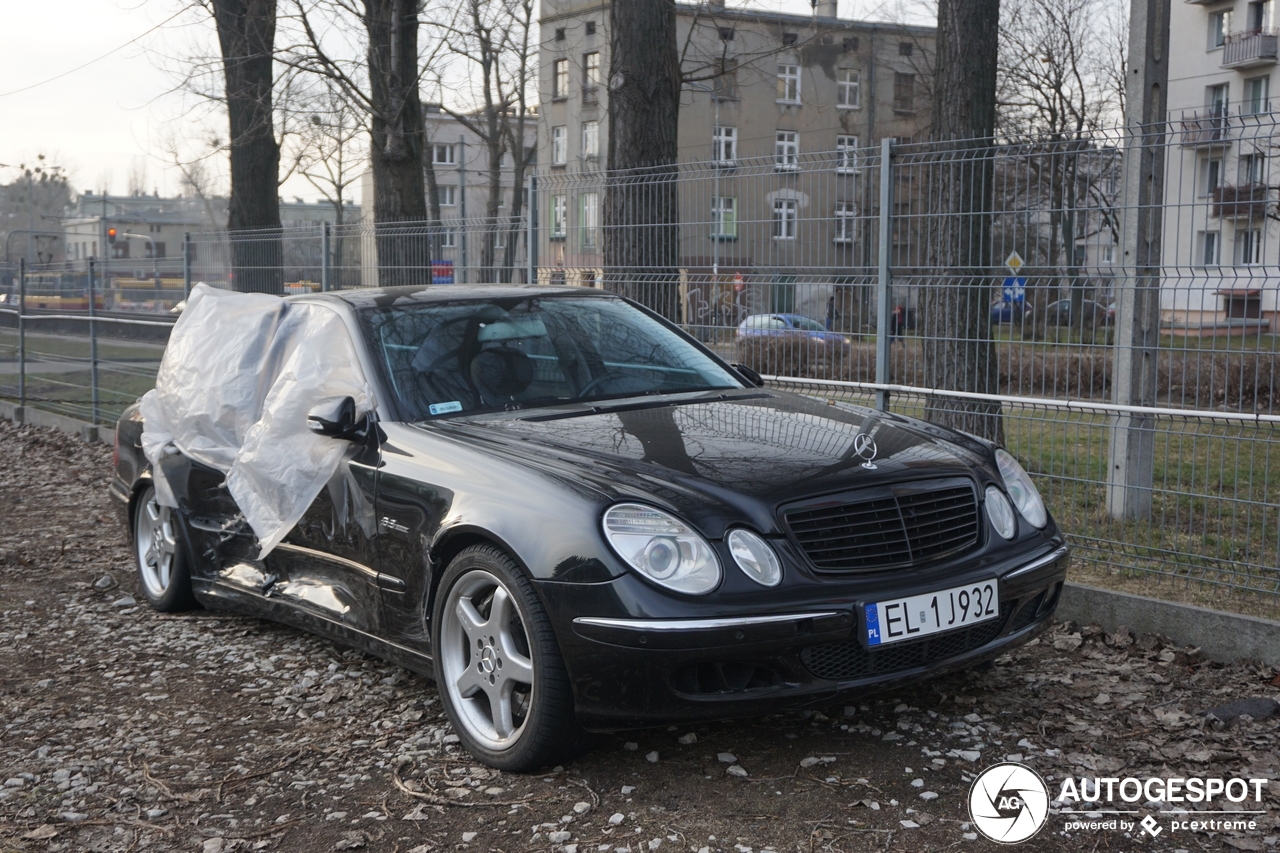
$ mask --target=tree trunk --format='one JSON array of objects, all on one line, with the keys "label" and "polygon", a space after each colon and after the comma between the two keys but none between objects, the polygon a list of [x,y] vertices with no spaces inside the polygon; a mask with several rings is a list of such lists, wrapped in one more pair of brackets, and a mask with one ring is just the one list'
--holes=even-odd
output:
[{"label": "tree trunk", "polygon": [[280,151],[274,133],[272,109],[274,41],[276,25],[276,0],[215,0],[212,4],[224,67],[226,103],[229,117],[231,190],[227,226],[230,236],[233,285],[238,291],[283,294],[283,255],[278,193]]},{"label": "tree trunk", "polygon": [[[989,303],[994,281],[990,246],[993,166],[991,154],[996,112],[996,73],[998,46],[999,0],[940,0],[932,118],[933,136],[939,149],[930,190],[936,200],[929,237],[933,274],[923,294],[923,357],[926,384],[935,389],[988,394],[998,393],[998,358],[990,335]],[[1004,439],[999,403],[930,394],[926,404],[926,418],[933,423],[970,432],[1001,444]]]},{"label": "tree trunk", "polygon": [[603,208],[605,281],[609,289],[629,296],[672,321],[678,321],[678,206],[676,177],[678,108],[681,83],[674,0],[630,0],[610,5],[611,57],[609,88],[608,176]]},{"label": "tree trunk", "polygon": [[375,231],[380,285],[385,286],[431,283],[431,258],[426,244],[417,236],[406,233],[402,223],[427,220],[424,180],[424,130],[418,78],[418,3],[413,0],[365,0],[363,22],[367,31],[371,110],[370,164],[373,175]]}]

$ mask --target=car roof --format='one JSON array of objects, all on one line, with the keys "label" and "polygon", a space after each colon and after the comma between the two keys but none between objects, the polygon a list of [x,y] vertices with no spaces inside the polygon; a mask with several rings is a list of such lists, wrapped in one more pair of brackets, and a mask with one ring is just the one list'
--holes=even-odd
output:
[{"label": "car roof", "polygon": [[466,301],[486,301],[517,298],[570,296],[612,298],[615,294],[588,287],[509,284],[476,284],[472,285],[415,285],[381,288],[363,288],[289,297],[290,301],[336,301],[345,303],[355,309],[387,307],[394,303],[403,304],[407,301],[426,304]]}]

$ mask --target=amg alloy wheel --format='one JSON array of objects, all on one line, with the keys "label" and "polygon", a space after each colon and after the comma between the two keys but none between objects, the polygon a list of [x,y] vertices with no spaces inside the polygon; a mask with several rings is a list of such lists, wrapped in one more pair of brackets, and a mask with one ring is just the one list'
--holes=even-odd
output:
[{"label": "amg alloy wheel", "polygon": [[551,625],[528,579],[511,559],[493,547],[477,546],[463,551],[450,565],[442,579],[433,618],[436,677],[451,721],[468,750],[487,765],[510,771],[528,771],[564,759],[577,752],[583,737],[574,717],[571,690]]},{"label": "amg alloy wheel", "polygon": [[196,604],[191,589],[186,559],[170,509],[159,504],[154,487],[148,485],[136,502],[133,536],[140,582],[144,596],[155,609],[165,612],[175,612],[192,609]]}]

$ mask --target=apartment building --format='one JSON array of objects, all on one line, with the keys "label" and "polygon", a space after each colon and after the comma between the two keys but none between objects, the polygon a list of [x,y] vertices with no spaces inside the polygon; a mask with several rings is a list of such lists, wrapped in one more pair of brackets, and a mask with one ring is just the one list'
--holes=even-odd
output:
[{"label": "apartment building", "polygon": [[1179,60],[1171,65],[1168,95],[1172,132],[1166,162],[1162,307],[1165,321],[1178,334],[1205,334],[1276,329],[1280,255],[1280,228],[1274,218],[1276,171],[1272,164],[1279,134],[1269,92],[1277,61],[1277,37],[1272,0],[1173,0],[1170,19],[1170,54]]},{"label": "apartment building", "polygon": [[[861,161],[886,138],[917,139],[927,131],[934,29],[840,19],[836,1],[817,2],[813,16],[734,8],[714,2],[677,3],[678,35],[686,78],[679,117],[680,201],[680,259],[686,321],[717,325],[731,324],[746,312],[793,311],[824,320],[834,295],[841,327],[852,328],[867,308],[878,195]],[[586,285],[602,280],[600,216],[608,133],[609,3],[598,0],[543,0],[540,37],[539,187],[536,212],[550,238],[539,250],[542,276]],[[905,226],[894,245],[907,252]]]},{"label": "apartment building", "polygon": [[[486,244],[492,241],[493,263],[500,265],[506,256],[507,245],[513,238],[508,228],[485,228],[484,221],[490,189],[488,148],[484,140],[463,122],[442,110],[439,104],[424,104],[428,156],[435,175],[440,206],[442,229],[435,242],[432,278],[435,283],[476,283],[496,275],[491,266],[486,274],[484,266]],[[505,152],[501,164],[499,219],[509,214],[516,191],[527,197],[527,187],[514,187],[514,158],[512,152]],[[377,245],[371,230],[367,229],[362,238],[361,282],[367,286],[377,286]],[[374,222],[374,200],[372,172],[364,172],[360,182],[364,210],[368,223]],[[515,278],[519,281],[527,260],[524,231],[515,236],[515,263],[521,268]],[[537,116],[526,117],[524,140],[526,153],[536,145]]]}]

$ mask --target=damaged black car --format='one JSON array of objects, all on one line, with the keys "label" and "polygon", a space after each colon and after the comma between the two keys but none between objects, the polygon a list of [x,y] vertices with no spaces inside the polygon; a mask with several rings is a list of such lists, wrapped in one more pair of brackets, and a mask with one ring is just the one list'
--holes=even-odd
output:
[{"label": "damaged black car", "polygon": [[434,678],[460,740],[475,757],[494,768],[528,770],[561,761],[582,747],[585,732],[753,715],[823,705],[983,662],[1031,639],[1049,625],[1064,581],[1069,549],[1026,472],[1008,451],[965,434],[868,408],[774,390],[639,305],[587,287],[492,286],[369,289],[289,298],[193,293],[152,394],[120,418],[112,493],[133,539],[143,593],[161,611],[200,606],[275,619],[377,654]]}]

